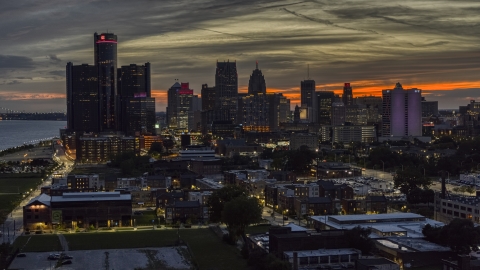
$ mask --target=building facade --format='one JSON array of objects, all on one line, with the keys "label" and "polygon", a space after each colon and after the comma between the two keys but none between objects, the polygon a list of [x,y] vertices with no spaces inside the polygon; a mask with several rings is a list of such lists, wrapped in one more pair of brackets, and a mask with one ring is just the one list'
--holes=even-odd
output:
[{"label": "building facade", "polygon": [[412,89],[404,89],[400,83],[397,83],[394,89],[390,90],[382,90],[383,105],[382,126],[382,136],[385,137],[422,136],[421,107],[421,90],[416,88]]}]

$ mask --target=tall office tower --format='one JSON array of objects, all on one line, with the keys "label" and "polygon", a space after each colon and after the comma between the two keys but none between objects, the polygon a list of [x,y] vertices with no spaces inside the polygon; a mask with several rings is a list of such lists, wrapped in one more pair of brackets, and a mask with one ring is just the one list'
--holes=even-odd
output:
[{"label": "tall office tower", "polygon": [[208,84],[202,84],[201,94],[202,108],[203,111],[212,110],[215,108],[215,86],[211,87],[208,87]]},{"label": "tall office tower", "polygon": [[193,102],[193,90],[189,89],[189,83],[180,83],[176,82],[168,91],[167,121],[168,127],[172,129],[181,129],[185,131],[189,131],[189,118],[191,119],[193,117],[192,110],[194,105]]},{"label": "tall office tower", "polygon": [[305,106],[310,109],[307,109],[312,112],[308,120],[310,122],[317,122],[317,118],[318,110],[317,101],[315,97],[315,81],[313,80],[308,79],[308,80],[301,81],[301,103],[302,107]]},{"label": "tall office tower", "polygon": [[201,98],[197,95],[193,95],[192,98],[192,102],[191,111],[189,112],[188,129],[190,131],[194,130],[197,131],[201,129],[201,122],[202,102],[202,98]]},{"label": "tall office tower", "polygon": [[368,125],[374,124],[381,123],[382,119],[382,104],[383,102],[381,97],[369,96],[365,96],[361,97],[357,97],[355,103],[358,105],[362,106],[362,105],[366,107],[366,120]]},{"label": "tall office tower", "polygon": [[177,102],[178,92],[181,88],[181,87],[180,83],[176,82],[175,83],[175,84],[170,87],[167,93],[167,106],[166,110],[167,114],[166,118],[167,120],[167,124],[168,128],[172,129],[176,129],[177,127]]},{"label": "tall office tower", "polygon": [[217,62],[215,78],[215,90],[216,110],[219,110],[220,113],[216,115],[217,120],[232,120],[234,124],[236,122],[237,110],[238,82],[238,76],[237,71],[236,62]]},{"label": "tall office tower", "polygon": [[253,94],[266,94],[266,85],[264,77],[262,73],[258,68],[258,62],[256,62],[256,69],[254,70],[253,71],[251,76],[250,77],[248,89],[248,94],[252,95]]},{"label": "tall office tower", "polygon": [[422,131],[421,114],[422,110],[421,103],[421,90],[416,88],[410,89],[404,89],[400,83],[397,83],[394,89],[390,90],[382,90],[383,104],[382,127],[382,136],[393,136],[397,137],[410,136],[422,136]]},{"label": "tall office tower", "polygon": [[156,119],[155,114],[155,99],[150,97],[145,97],[141,95],[138,95],[134,97],[124,100],[122,106],[125,110],[122,116],[122,123],[121,127],[127,136],[146,135],[151,135],[155,134],[155,123]]},{"label": "tall office tower", "polygon": [[345,123],[346,114],[346,110],[345,106],[342,101],[336,101],[332,103],[331,111],[331,125],[333,126],[337,126],[344,125]]},{"label": "tall office tower", "polygon": [[243,129],[246,131],[270,132],[269,119],[269,100],[265,94],[259,93],[261,94],[255,94],[239,95],[238,102],[238,110],[237,123],[242,125]]},{"label": "tall office tower", "polygon": [[67,127],[70,131],[77,132],[80,136],[84,133],[97,132],[99,131],[100,125],[98,117],[99,113],[99,99],[97,73],[97,67],[86,64],[75,66],[70,62],[66,65],[67,99]]},{"label": "tall office tower", "polygon": [[331,112],[332,104],[334,100],[334,92],[332,91],[318,91],[316,92],[316,96],[318,107],[318,123],[321,125],[331,125]]},{"label": "tall office tower", "polygon": [[342,100],[345,106],[347,106],[354,105],[354,101],[353,97],[352,88],[350,85],[350,83],[344,83],[343,94],[342,96]]},{"label": "tall office tower", "polygon": [[118,94],[122,97],[134,97],[135,95],[139,96],[151,97],[151,81],[150,76],[151,70],[150,63],[146,63],[143,65],[130,64],[129,66],[122,66],[120,69],[119,67],[117,76],[118,80],[118,84],[117,88],[118,90]]},{"label": "tall office tower", "polygon": [[129,66],[123,66],[118,69],[117,80],[118,97],[117,102],[117,130],[123,131],[126,135],[133,136],[137,133],[144,134],[154,134],[155,118],[155,99],[151,97],[150,68],[150,63],[145,63],[145,65],[130,64]]},{"label": "tall office tower", "polygon": [[100,34],[94,33],[94,63],[98,71],[99,95],[100,127],[100,131],[110,131],[116,129],[116,116],[117,86],[117,36],[112,33],[104,33]]},{"label": "tall office tower", "polygon": [[194,118],[190,119],[193,115],[191,115],[193,104],[193,90],[189,88],[189,83],[181,83],[181,86],[177,93],[177,103],[176,101],[177,109],[176,115],[177,119],[177,129],[181,129],[187,131],[189,130],[189,119],[191,122]]},{"label": "tall office tower", "polygon": [[288,122],[290,111],[290,100],[285,97],[280,93],[279,94],[275,93],[269,93],[265,95],[267,95],[269,108],[268,110],[268,114],[269,127],[270,131],[278,131],[279,129],[280,123],[284,123]]}]

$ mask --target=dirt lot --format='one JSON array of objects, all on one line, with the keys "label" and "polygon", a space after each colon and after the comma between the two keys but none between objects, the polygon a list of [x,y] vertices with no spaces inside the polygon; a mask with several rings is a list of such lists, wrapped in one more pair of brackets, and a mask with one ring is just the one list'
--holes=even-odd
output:
[{"label": "dirt lot", "polygon": [[[77,251],[68,251],[67,254],[73,257],[72,264],[62,266],[56,269],[74,270],[97,269],[106,269],[108,263],[108,269],[133,269],[137,268],[154,269],[190,269],[190,262],[183,256],[188,253],[184,247],[164,247],[162,248],[126,249],[95,250]],[[46,260],[50,252],[34,252],[27,253],[26,257],[20,258],[16,258],[8,269],[27,269],[38,270],[53,269],[57,261]]]}]

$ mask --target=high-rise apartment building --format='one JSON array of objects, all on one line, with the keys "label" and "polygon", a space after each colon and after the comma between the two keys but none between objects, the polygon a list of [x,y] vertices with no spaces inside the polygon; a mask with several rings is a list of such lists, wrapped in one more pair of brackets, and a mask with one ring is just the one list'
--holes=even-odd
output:
[{"label": "high-rise apartment building", "polygon": [[248,94],[252,95],[255,94],[266,94],[266,86],[265,79],[262,73],[258,68],[258,62],[256,62],[256,69],[254,70],[253,71],[251,76],[250,77],[248,88]]},{"label": "high-rise apartment building", "polygon": [[422,132],[421,111],[422,113],[421,100],[421,90],[416,88],[410,89],[404,89],[400,83],[397,83],[394,89],[384,90],[382,92],[383,104],[382,127],[382,136],[385,137],[422,136]]},{"label": "high-rise apartment building", "polygon": [[342,100],[345,106],[349,106],[354,105],[354,102],[352,88],[350,84],[351,83],[344,83],[343,93],[342,98]]},{"label": "high-rise apartment building", "polygon": [[98,86],[97,67],[86,64],[75,66],[70,61],[66,67],[67,109],[67,129],[80,135],[84,133],[99,132],[100,127],[99,118],[99,99]]},{"label": "high-rise apartment building", "polygon": [[116,112],[117,90],[117,36],[112,33],[104,33],[100,34],[94,33],[94,64],[97,68],[99,89],[100,131],[112,131],[116,130],[117,119]]},{"label": "high-rise apartment building", "polygon": [[222,119],[216,119],[219,120],[231,120],[235,123],[236,122],[237,110],[238,82],[238,76],[237,71],[236,62],[228,62],[217,62],[215,77],[215,104],[216,110],[221,111],[217,116],[217,118],[220,114]]}]

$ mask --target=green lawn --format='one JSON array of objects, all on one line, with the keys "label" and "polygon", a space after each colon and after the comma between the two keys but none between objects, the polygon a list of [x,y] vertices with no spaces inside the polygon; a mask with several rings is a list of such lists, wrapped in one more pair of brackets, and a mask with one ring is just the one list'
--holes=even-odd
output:
[{"label": "green lawn", "polygon": [[255,234],[264,233],[268,232],[271,226],[270,224],[266,224],[264,225],[260,225],[250,226],[246,228],[246,234]]},{"label": "green lawn", "polygon": [[152,225],[152,220],[154,220],[154,224],[158,224],[158,219],[155,213],[155,211],[141,211],[142,215],[135,215],[131,218],[135,219],[135,222],[137,226],[145,226]]},{"label": "green lawn", "polygon": [[18,237],[14,243],[14,249],[20,248],[21,252],[35,252],[62,251],[61,245],[57,235],[27,235]]},{"label": "green lawn", "polygon": [[27,173],[25,174],[0,174],[0,193],[13,193],[11,194],[0,194],[0,225],[4,222],[6,215],[12,211],[19,203],[23,199],[23,195],[18,194],[20,193],[24,193],[31,190],[29,189],[34,189],[42,182],[42,178],[40,174]]}]

